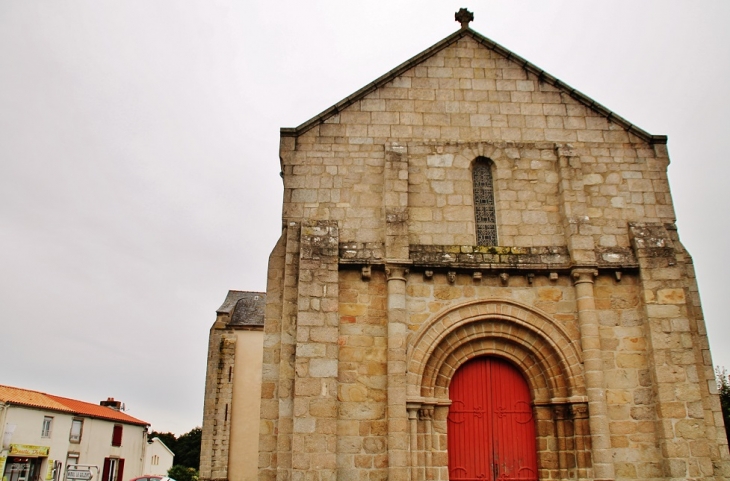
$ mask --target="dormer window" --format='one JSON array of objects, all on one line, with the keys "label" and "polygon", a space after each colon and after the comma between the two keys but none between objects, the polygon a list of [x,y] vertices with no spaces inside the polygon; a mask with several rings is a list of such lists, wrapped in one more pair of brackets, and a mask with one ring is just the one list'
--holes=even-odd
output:
[{"label": "dormer window", "polygon": [[476,158],[473,164],[473,181],[474,203],[476,234],[476,241],[477,245],[490,246],[494,246],[498,245],[497,236],[493,181],[492,171],[493,163],[490,159],[481,156]]}]

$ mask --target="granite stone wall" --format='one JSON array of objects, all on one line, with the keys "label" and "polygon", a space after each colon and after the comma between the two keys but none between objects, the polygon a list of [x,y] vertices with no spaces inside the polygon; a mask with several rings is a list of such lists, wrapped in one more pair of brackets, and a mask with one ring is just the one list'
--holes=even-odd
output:
[{"label": "granite stone wall", "polygon": [[[448,381],[461,364],[476,356],[497,356],[515,364],[530,385],[537,433],[539,479],[727,479],[730,475],[729,456],[691,258],[679,242],[668,181],[666,138],[649,135],[516,56],[465,28],[297,129],[283,129],[280,150],[284,187],[283,234],[271,257],[265,330],[259,473],[261,480],[448,480]],[[472,169],[477,156],[492,160],[498,246],[476,246]]]}]

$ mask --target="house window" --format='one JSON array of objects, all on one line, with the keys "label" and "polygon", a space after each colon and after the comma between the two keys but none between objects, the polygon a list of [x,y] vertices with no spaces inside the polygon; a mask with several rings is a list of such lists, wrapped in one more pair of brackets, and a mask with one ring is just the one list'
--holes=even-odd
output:
[{"label": "house window", "polygon": [[159,456],[157,455],[153,455],[151,459],[151,464],[154,465],[159,465]]},{"label": "house window", "polygon": [[66,465],[67,469],[70,465],[71,466],[79,464],[79,453],[75,452],[68,452],[67,454]]},{"label": "house window", "polygon": [[490,159],[483,157],[477,157],[473,164],[473,180],[474,206],[476,230],[476,237],[477,245],[492,246],[498,245],[497,238],[495,205],[494,198],[493,177],[492,173],[493,167],[493,163]]},{"label": "house window", "polygon": [[72,421],[69,439],[70,442],[75,443],[80,443],[82,435],[83,427],[83,419],[73,419]]},{"label": "house window", "polygon": [[113,428],[112,438],[111,442],[112,446],[121,446],[122,442],[123,426],[119,424],[115,424]]},{"label": "house window", "polygon": [[42,428],[41,437],[46,438],[50,438],[51,436],[52,429],[53,417],[49,416],[45,416],[43,420]]},{"label": "house window", "polygon": [[99,481],[123,481],[124,459],[116,458],[105,458],[104,461],[101,480]]}]

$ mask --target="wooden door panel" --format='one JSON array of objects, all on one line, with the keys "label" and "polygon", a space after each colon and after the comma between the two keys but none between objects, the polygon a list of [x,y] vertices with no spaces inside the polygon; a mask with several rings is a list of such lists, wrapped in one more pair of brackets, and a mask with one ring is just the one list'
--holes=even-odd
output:
[{"label": "wooden door panel", "polygon": [[536,463],[536,449],[535,426],[529,388],[521,374],[511,365],[493,358],[491,362],[492,378],[491,391],[494,408],[492,415],[494,436],[494,451],[496,479],[513,480],[537,480]]},{"label": "wooden door panel", "polygon": [[[488,378],[490,374],[488,366],[483,363],[469,363],[464,369],[459,371],[452,381],[449,392],[453,391],[452,400],[448,421],[449,428],[454,434],[453,438],[454,450],[449,449],[449,458],[450,478],[456,480],[483,479],[489,479],[493,462],[489,447],[492,443],[492,437],[490,413],[492,411],[491,400],[487,389],[485,389],[483,380]],[[452,437],[449,437],[449,443],[452,444]]]},{"label": "wooden door panel", "polygon": [[481,357],[470,361],[458,369],[452,380],[448,391],[452,402],[448,418],[448,453],[450,480],[455,481],[488,480],[537,480],[535,428],[529,387],[523,377],[511,364],[497,358]]}]

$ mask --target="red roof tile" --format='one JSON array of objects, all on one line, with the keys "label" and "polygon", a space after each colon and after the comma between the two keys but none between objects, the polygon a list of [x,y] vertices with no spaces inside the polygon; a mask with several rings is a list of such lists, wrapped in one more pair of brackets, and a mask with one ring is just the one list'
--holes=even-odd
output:
[{"label": "red roof tile", "polygon": [[59,396],[49,395],[50,398],[72,409],[75,413],[79,415],[99,418],[123,422],[130,424],[148,425],[149,423],[135,418],[124,413],[108,407],[77,400],[60,397]]},{"label": "red roof tile", "polygon": [[21,405],[37,408],[73,413],[72,409],[52,399],[47,395],[43,393],[14,387],[0,385],[0,402],[12,404]]},{"label": "red roof tile", "polygon": [[81,401],[29,390],[7,386],[0,385],[0,402],[4,402],[10,404],[20,405],[63,412],[76,415],[104,419],[124,423],[145,426],[150,424],[109,407],[108,407]]}]

